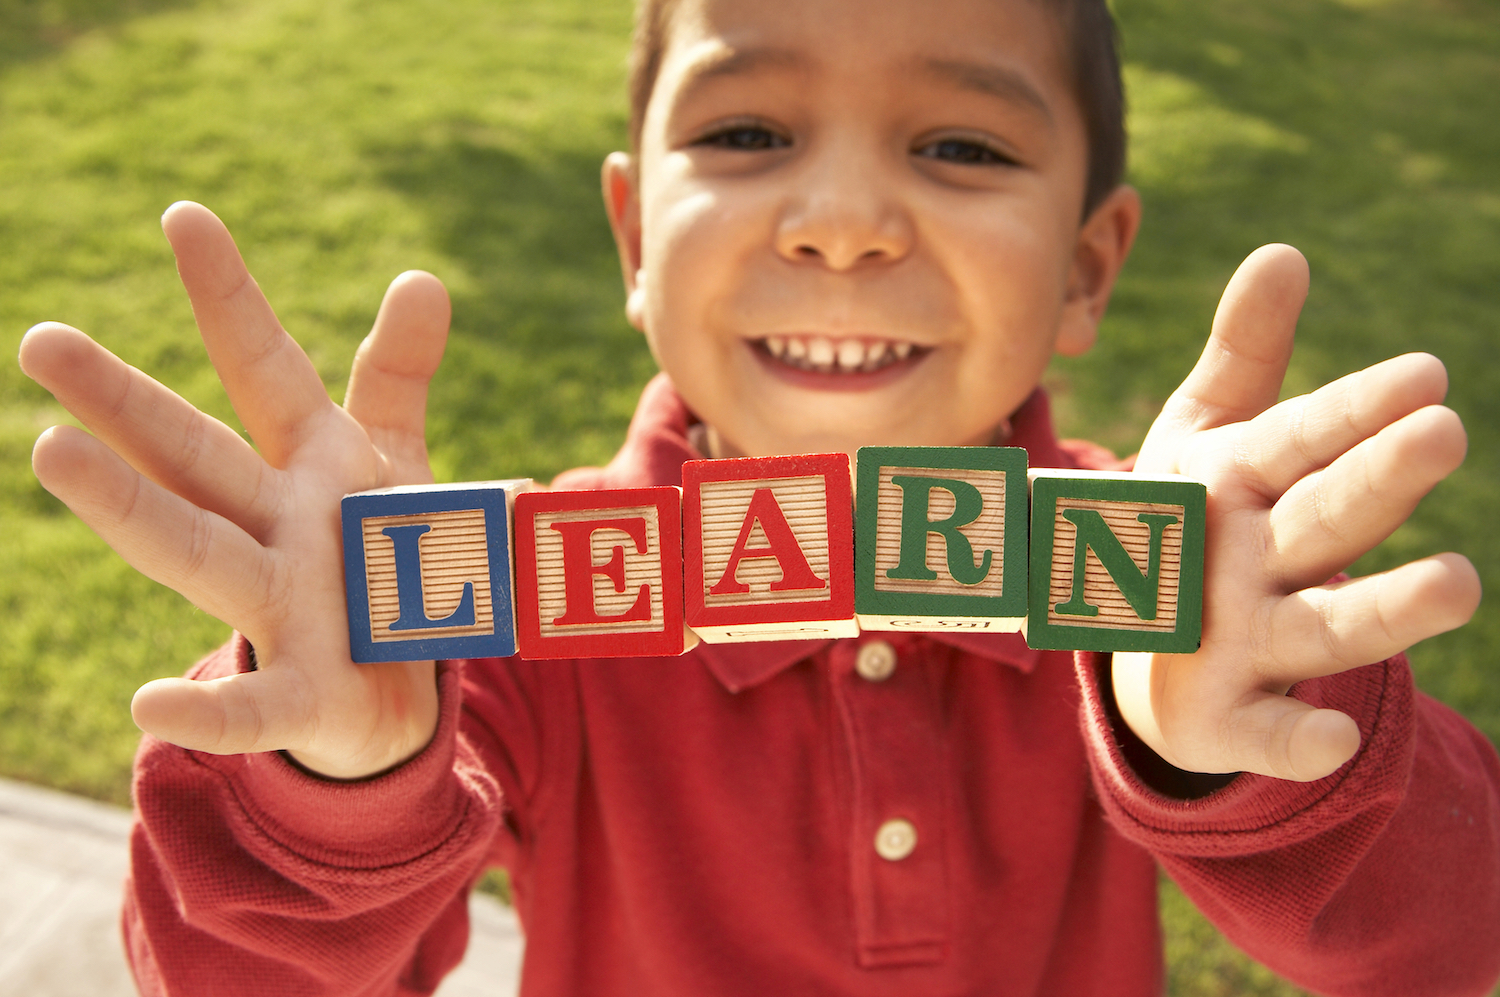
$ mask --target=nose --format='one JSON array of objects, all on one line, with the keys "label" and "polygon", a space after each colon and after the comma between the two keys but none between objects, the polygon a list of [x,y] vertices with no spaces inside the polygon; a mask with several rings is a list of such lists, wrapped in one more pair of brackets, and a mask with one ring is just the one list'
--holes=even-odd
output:
[{"label": "nose", "polygon": [[915,236],[913,222],[899,191],[900,180],[881,169],[868,150],[856,150],[844,142],[831,144],[806,158],[794,177],[779,219],[775,236],[777,253],[791,262],[818,263],[838,272],[901,259],[911,250]]}]

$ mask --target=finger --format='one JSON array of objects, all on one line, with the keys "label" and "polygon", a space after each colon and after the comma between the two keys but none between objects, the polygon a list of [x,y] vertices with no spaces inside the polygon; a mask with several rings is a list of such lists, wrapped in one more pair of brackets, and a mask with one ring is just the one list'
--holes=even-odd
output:
[{"label": "finger", "polygon": [[[1220,705],[1201,699],[1201,682],[1188,700],[1174,703],[1165,693],[1174,669],[1198,667],[1192,658],[1116,652],[1112,662],[1115,699],[1127,724],[1153,751],[1177,767],[1196,772],[1221,773],[1248,771],[1285,779],[1309,780],[1322,777],[1344,763],[1359,746],[1359,731],[1350,718],[1332,710],[1319,710],[1275,692],[1255,689],[1237,703]],[[1222,716],[1218,724],[1202,722],[1205,715]],[[1179,682],[1174,685],[1180,694],[1185,687]],[[1215,692],[1223,685],[1213,681]]]},{"label": "finger", "polygon": [[1244,452],[1256,454],[1253,464],[1246,463],[1258,486],[1267,496],[1278,497],[1302,477],[1333,462],[1341,454],[1400,419],[1424,407],[1441,403],[1447,392],[1448,378],[1442,362],[1428,354],[1415,353],[1393,358],[1337,380],[1312,393],[1282,402],[1253,420],[1246,428],[1240,444]]},{"label": "finger", "polygon": [[204,414],[162,384],[125,363],[78,330],[50,322],[31,329],[22,340],[19,360],[24,372],[50,391],[60,403],[90,428],[103,443],[144,474],[192,504],[228,518],[257,538],[264,538],[271,524],[268,466],[240,436],[223,423]]},{"label": "finger", "polygon": [[1306,782],[1322,778],[1332,773],[1354,756],[1362,738],[1353,718],[1335,710],[1315,708],[1298,700],[1265,692],[1232,712],[1223,732],[1224,756],[1217,770],[1250,772],[1281,779]]},{"label": "finger", "polygon": [[236,411],[267,461],[274,467],[285,467],[292,453],[309,429],[309,421],[333,407],[319,376],[306,355],[282,327],[248,271],[226,227],[202,205],[178,201],[163,214],[162,225],[176,257],[179,274],[188,293],[207,351]]},{"label": "finger", "polygon": [[1189,433],[1250,419],[1276,402],[1291,352],[1296,323],[1307,294],[1309,277],[1306,261],[1298,251],[1285,245],[1269,245],[1256,250],[1243,262],[1226,286],[1213,323],[1211,334],[1195,367],[1168,402],[1141,451],[1148,469],[1170,469],[1152,467],[1152,462],[1175,447],[1176,441]]},{"label": "finger", "polygon": [[1268,568],[1290,591],[1321,583],[1362,556],[1406,521],[1422,497],[1463,462],[1468,440],[1457,414],[1436,404],[1406,416],[1343,454],[1327,468],[1303,478],[1288,490],[1271,510],[1269,524],[1273,539]]},{"label": "finger", "polygon": [[1298,682],[1385,660],[1422,640],[1466,624],[1478,607],[1481,583],[1471,563],[1462,555],[1446,553],[1412,562],[1391,570],[1341,583],[1303,590],[1278,601],[1263,624],[1267,654],[1257,667],[1268,686],[1283,690]]},{"label": "finger", "polygon": [[429,382],[441,361],[452,310],[445,288],[435,276],[417,270],[398,275],[385,294],[372,331],[356,353],[344,406],[388,454],[425,464],[425,415]]},{"label": "finger", "polygon": [[157,679],[139,688],[131,703],[132,718],[142,730],[180,747],[219,754],[234,754],[278,750],[298,746],[310,739],[313,722],[312,700],[301,678],[294,670],[249,672],[203,682],[180,678]]},{"label": "finger", "polygon": [[275,590],[269,557],[254,539],[223,517],[195,507],[145,478],[92,436],[71,427],[55,427],[42,434],[33,450],[33,467],[38,479],[138,571],[172,588],[210,614],[253,635],[258,621],[238,619],[239,607],[268,605]]}]

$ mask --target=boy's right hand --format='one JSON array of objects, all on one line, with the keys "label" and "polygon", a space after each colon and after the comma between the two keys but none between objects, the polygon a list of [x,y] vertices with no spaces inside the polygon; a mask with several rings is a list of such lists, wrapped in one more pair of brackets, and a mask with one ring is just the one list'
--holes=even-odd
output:
[{"label": "boy's right hand", "polygon": [[255,647],[258,670],[205,682],[173,678],[148,682],[135,695],[131,711],[141,729],[182,747],[221,754],[288,749],[305,767],[334,778],[358,778],[390,768],[421,751],[435,731],[438,709],[433,662],[355,665],[350,659],[342,568],[339,500],[350,491],[432,481],[423,434],[427,386],[443,353],[450,313],[446,291],[429,273],[409,272],[392,281],[370,335],[356,353],[344,407],[332,403],[311,362],[276,319],[220,220],[200,205],[184,202],[169,207],[162,221],[211,361],[259,453],[228,427],[69,327],[48,322],[29,331],[20,348],[20,366],[96,434],[58,426],[43,432],[32,453],[36,477],[133,566],[239,630]]}]

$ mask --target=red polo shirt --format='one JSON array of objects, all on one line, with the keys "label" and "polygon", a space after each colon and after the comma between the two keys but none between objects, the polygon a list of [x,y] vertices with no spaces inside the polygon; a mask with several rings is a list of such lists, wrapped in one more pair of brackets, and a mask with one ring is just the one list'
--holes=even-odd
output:
[{"label": "red polo shirt", "polygon": [[[1164,986],[1155,890],[1158,861],[1242,948],[1305,986],[1342,994],[1484,994],[1500,971],[1500,764],[1492,746],[1456,714],[1415,692],[1402,658],[1297,687],[1298,698],[1351,713],[1365,734],[1359,755],[1329,778],[1303,785],[1250,776],[1210,780],[1170,770],[1113,720],[1097,679],[1107,657],[1029,650],[1019,636],[870,634],[843,641],[702,646],[679,658],[541,662],[486,660],[441,665],[442,718],[432,745],[396,772],[358,783],[333,783],[304,774],[277,754],[212,757],[144,738],[136,773],[138,814],[124,925],[133,965],[146,994],[427,994],[463,953],[467,890],[487,862],[509,867],[528,940],[522,994],[540,995],[1158,995]],[[624,449],[607,468],[568,472],[558,487],[615,487],[679,483],[690,417],[664,376],[648,385]],[[1058,444],[1040,393],[1015,416],[1013,442],[1029,449],[1032,466],[1105,466],[1111,458],[1090,446]],[[193,671],[201,679],[249,667],[238,638]]]}]

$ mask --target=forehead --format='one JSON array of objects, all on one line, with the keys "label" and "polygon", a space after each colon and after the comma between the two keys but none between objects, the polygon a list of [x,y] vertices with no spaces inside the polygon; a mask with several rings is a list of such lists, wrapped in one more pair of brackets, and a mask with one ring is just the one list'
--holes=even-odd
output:
[{"label": "forehead", "polygon": [[980,92],[1033,106],[1050,116],[1077,111],[1067,68],[1066,33],[1056,4],[1037,0],[686,0],[675,3],[664,39],[661,82],[676,90],[732,76],[799,76],[812,85],[840,82],[870,90],[899,90],[916,82]]}]

